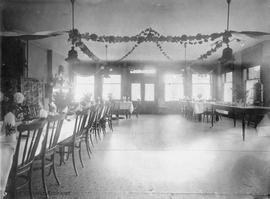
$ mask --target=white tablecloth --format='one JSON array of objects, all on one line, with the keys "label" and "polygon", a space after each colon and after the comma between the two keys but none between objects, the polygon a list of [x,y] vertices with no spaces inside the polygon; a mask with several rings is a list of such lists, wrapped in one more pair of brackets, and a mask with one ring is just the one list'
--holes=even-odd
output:
[{"label": "white tablecloth", "polygon": [[120,110],[128,110],[131,114],[133,112],[134,108],[133,103],[129,101],[130,102],[115,102],[116,109],[117,108]]},{"label": "white tablecloth", "polygon": [[202,114],[205,110],[206,112],[206,108],[207,108],[204,104],[203,102],[194,102],[193,104],[194,108],[193,106],[194,110],[193,108],[194,114]]}]

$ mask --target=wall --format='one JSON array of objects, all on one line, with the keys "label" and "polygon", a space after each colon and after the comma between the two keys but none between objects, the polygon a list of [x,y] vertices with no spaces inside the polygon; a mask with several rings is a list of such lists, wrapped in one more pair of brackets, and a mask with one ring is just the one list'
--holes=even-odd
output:
[{"label": "wall", "polygon": [[37,44],[33,42],[29,41],[29,45],[28,50],[29,53],[28,58],[28,77],[30,78],[34,78],[44,82],[47,82],[48,71],[47,68],[47,50],[43,48],[42,48]]},{"label": "wall", "polygon": [[[48,83],[48,78],[47,78],[50,72],[48,68],[48,63],[51,60],[47,60],[47,52],[49,50],[41,46],[38,43],[31,41],[29,43],[29,50],[28,71],[28,77],[37,79],[44,82]],[[65,60],[64,56],[58,54],[53,51],[52,52],[51,62],[52,64],[52,75],[54,76],[58,71],[58,67],[59,65],[63,65],[65,70],[65,74],[64,74],[66,78],[69,78],[69,67],[67,63]]]}]

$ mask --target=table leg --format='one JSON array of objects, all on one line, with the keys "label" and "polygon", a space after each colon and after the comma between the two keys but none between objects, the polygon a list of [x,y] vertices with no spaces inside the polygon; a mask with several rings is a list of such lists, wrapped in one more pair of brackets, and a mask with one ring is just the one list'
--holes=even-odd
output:
[{"label": "table leg", "polygon": [[211,121],[211,127],[213,127],[214,117],[214,108],[212,107]]},{"label": "table leg", "polygon": [[243,113],[242,116],[242,133],[243,141],[245,141],[245,113]]},{"label": "table leg", "polygon": [[233,115],[234,127],[236,127],[236,115],[234,109],[233,111]]}]

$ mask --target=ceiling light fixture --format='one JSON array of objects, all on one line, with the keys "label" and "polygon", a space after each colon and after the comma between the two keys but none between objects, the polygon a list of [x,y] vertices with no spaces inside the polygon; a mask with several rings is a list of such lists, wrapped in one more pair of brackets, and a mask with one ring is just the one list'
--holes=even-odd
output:
[{"label": "ceiling light fixture", "polygon": [[223,48],[222,56],[223,57],[219,58],[219,61],[223,64],[230,62],[233,62],[235,59],[233,55],[233,51],[229,46],[229,42],[230,42],[229,38],[231,35],[230,30],[229,32],[229,28],[230,6],[231,0],[226,0],[227,2],[228,7],[227,8],[227,28],[224,35],[223,40],[224,44],[225,42],[227,46],[224,50]]}]

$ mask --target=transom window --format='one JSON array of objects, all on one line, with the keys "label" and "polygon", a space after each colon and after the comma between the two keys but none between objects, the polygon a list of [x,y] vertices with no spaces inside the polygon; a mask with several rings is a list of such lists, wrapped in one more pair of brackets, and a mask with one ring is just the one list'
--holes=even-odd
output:
[{"label": "transom window", "polygon": [[211,82],[210,75],[208,74],[192,74],[192,95],[193,99],[202,100],[202,99],[207,100],[211,98]]},{"label": "transom window", "polygon": [[180,99],[184,98],[183,82],[183,78],[182,74],[167,74],[164,76],[165,88],[165,101],[176,101]]},{"label": "transom window", "polygon": [[102,95],[103,99],[108,100],[110,96],[113,100],[114,99],[120,100],[121,98],[121,75],[110,75],[109,77],[105,78],[103,78],[103,93]]}]

